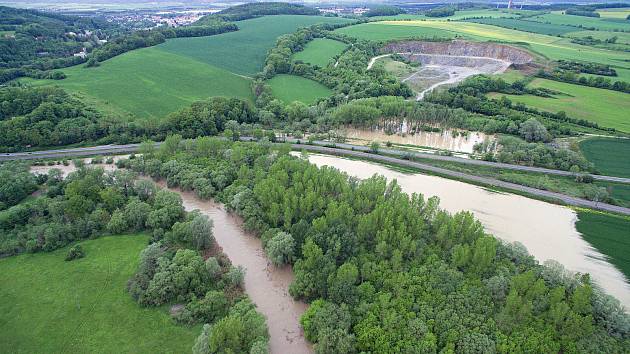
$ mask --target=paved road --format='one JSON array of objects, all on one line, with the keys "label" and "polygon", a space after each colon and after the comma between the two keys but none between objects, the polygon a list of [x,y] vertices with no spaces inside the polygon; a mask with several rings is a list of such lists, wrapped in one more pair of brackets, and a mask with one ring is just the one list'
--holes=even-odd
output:
[{"label": "paved road", "polygon": [[[313,145],[297,144],[297,139],[286,139],[294,148],[334,155],[356,157],[385,162],[411,167],[467,181],[524,192],[532,195],[559,200],[568,205],[583,207],[630,215],[630,208],[622,207],[573,197],[558,193],[528,187],[492,178],[472,175],[395,157],[379,155],[368,153],[369,147],[346,144],[336,144],[336,148],[323,146],[331,143],[318,141]],[[131,153],[139,150],[140,144],[127,144],[125,145],[109,145],[90,147],[62,149],[32,152],[12,153],[0,154],[0,161],[74,157],[94,155]],[[423,153],[412,153],[389,149],[380,149],[382,153],[400,156],[405,156],[410,154],[414,157],[456,162],[534,172],[538,172],[568,176],[573,175],[569,172],[532,167],[512,165],[447,156],[442,156]],[[595,179],[626,183],[630,183],[630,179],[608,176],[593,175]],[[252,140],[246,137],[242,140]]]}]

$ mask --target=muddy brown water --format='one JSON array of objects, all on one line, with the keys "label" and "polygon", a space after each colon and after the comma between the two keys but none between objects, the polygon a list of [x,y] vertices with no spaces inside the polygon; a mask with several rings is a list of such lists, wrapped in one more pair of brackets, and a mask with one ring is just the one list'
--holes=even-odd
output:
[{"label": "muddy brown water", "polygon": [[[181,195],[184,207],[187,211],[198,210],[213,220],[214,226],[213,231],[216,241],[234,265],[246,268],[245,279],[245,291],[256,305],[258,311],[264,315],[269,329],[270,339],[269,343],[271,353],[312,353],[312,347],[306,340],[298,320],[306,309],[308,304],[293,299],[288,292],[288,288],[293,279],[292,269],[288,266],[280,268],[274,266],[267,260],[260,239],[245,232],[241,226],[242,220],[237,216],[227,212],[223,205],[209,201],[201,201],[192,193],[166,187],[164,182],[157,182],[160,187],[176,192]],[[66,175],[75,170],[75,166],[32,166],[31,171],[35,173],[45,173],[53,168],[58,168]],[[98,165],[110,171],[117,169],[115,165]]]},{"label": "muddy brown water", "polygon": [[536,259],[541,262],[552,259],[558,261],[571,271],[590,274],[593,280],[607,292],[619,299],[626,309],[630,308],[630,286],[622,273],[607,261],[605,257],[584,240],[574,226],[578,216],[572,209],[513,194],[493,192],[477,186],[439,177],[419,174],[404,174],[374,163],[324,155],[308,154],[309,161],[318,166],[332,166],[349,175],[365,179],[377,174],[385,176],[389,180],[396,179],[404,192],[411,193],[420,193],[427,197],[436,196],[440,198],[440,206],[450,212],[471,211],[489,233],[509,242],[517,241],[523,244]]}]

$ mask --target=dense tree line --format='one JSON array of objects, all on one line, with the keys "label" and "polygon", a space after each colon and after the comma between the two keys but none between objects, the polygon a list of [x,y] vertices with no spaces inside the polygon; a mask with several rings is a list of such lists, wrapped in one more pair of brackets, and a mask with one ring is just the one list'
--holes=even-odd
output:
[{"label": "dense tree line", "polygon": [[[420,195],[406,196],[397,184],[376,176],[361,182],[329,167],[318,168],[306,161],[288,155],[288,148],[273,152],[267,143],[232,143],[205,138],[194,141],[172,141],[171,154],[145,160],[128,161],[132,169],[147,174],[158,166],[178,166],[176,177],[167,179],[176,184],[197,171],[212,185],[212,194],[244,218],[244,226],[262,235],[272,259],[292,245],[294,257],[281,258],[281,262],[294,260],[295,280],[289,290],[293,296],[312,303],[302,319],[305,334],[315,345],[316,352],[352,353],[357,352],[600,352],[615,353],[627,351],[630,345],[629,318],[617,300],[602,293],[586,275],[571,274],[554,261],[541,266],[519,244],[506,244],[487,234],[479,222],[468,211],[451,215],[440,209],[436,197],[426,200]],[[191,187],[196,192],[208,182]]]},{"label": "dense tree line", "polygon": [[558,60],[558,68],[562,70],[571,71],[577,73],[585,73],[597,75],[610,76],[617,76],[617,72],[612,68],[608,65],[596,63],[588,62],[582,62],[563,60]]},{"label": "dense tree line", "polygon": [[612,90],[626,93],[630,93],[630,82],[624,81],[616,81],[612,82],[610,78],[606,78],[599,76],[582,76],[572,70],[567,70],[558,68],[550,72],[542,70],[535,74],[539,77],[557,81],[586,86]]},{"label": "dense tree line", "polygon": [[399,7],[395,6],[379,6],[377,7],[371,8],[366,12],[362,15],[366,17],[387,16],[393,16],[406,13],[407,12],[403,9]]},{"label": "dense tree line", "polygon": [[126,121],[108,116],[94,109],[57,87],[32,88],[28,87],[8,87],[0,89],[0,151],[12,152],[37,147],[60,146],[79,143],[91,143],[100,144],[138,142],[147,139],[162,141],[168,134],[181,133],[187,138],[221,134],[230,120],[239,123],[254,123],[258,121],[258,112],[249,102],[234,98],[213,97],[205,101],[196,102],[180,111],[173,113],[158,123],[147,121]]},{"label": "dense tree line", "polygon": [[580,16],[589,17],[594,17],[599,18],[600,14],[599,13],[587,8],[570,8],[566,10],[565,9],[565,14],[568,15]]},{"label": "dense tree line", "polygon": [[17,204],[37,190],[39,182],[36,177],[29,172],[28,165],[15,162],[8,162],[0,165],[0,210],[4,210],[7,208]]},{"label": "dense tree line", "polygon": [[446,17],[454,15],[456,10],[454,7],[450,6],[446,6],[444,7],[440,7],[434,8],[424,12],[424,15],[428,17]]},{"label": "dense tree line", "polygon": [[262,2],[260,3],[248,3],[227,8],[215,14],[208,15],[198,20],[195,24],[196,25],[212,22],[217,20],[217,19],[225,21],[238,21],[268,15],[319,15],[320,11],[314,8],[298,4],[279,2]]}]

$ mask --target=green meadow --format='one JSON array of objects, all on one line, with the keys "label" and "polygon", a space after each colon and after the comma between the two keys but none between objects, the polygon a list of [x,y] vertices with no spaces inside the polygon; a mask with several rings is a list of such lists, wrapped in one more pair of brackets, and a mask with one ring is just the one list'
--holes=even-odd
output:
[{"label": "green meadow", "polygon": [[511,18],[482,18],[476,19],[467,20],[467,22],[471,22],[490,25],[528,32],[536,33],[555,36],[564,34],[575,31],[575,27],[556,24],[549,24],[530,21]]},{"label": "green meadow", "polygon": [[628,16],[630,16],[630,8],[625,7],[627,8],[615,8],[599,9],[595,12],[599,13],[601,18],[621,19],[623,20],[627,19]]},{"label": "green meadow", "polygon": [[[420,26],[403,26],[396,24],[386,24],[382,22],[374,22],[355,25],[341,28],[335,31],[359,39],[381,41],[396,39],[401,39],[419,37],[429,38],[427,37],[453,38],[455,33],[445,30],[430,27]],[[396,21],[401,23],[410,21]]]},{"label": "green meadow", "polygon": [[619,268],[627,278],[630,278],[630,239],[628,232],[630,229],[630,218],[611,214],[587,211],[578,211],[578,220],[576,223],[576,229],[581,233],[583,238],[603,254],[607,256],[612,264]]},{"label": "green meadow", "polygon": [[[583,86],[543,79],[534,79],[528,87],[538,87],[553,90],[559,92],[551,98],[542,97],[531,95],[505,95],[511,100],[546,111],[554,112],[563,111],[570,117],[596,122],[601,126],[616,129],[625,132],[630,132],[630,120],[627,113],[630,109],[630,94],[609,90]],[[494,97],[503,95],[492,94]]]},{"label": "green meadow", "polygon": [[148,237],[144,235],[106,236],[82,242],[86,257],[69,262],[64,261],[68,247],[49,253],[27,254],[0,259],[0,344],[0,352],[15,353],[189,353],[199,331],[199,326],[189,327],[175,325],[166,308],[144,308],[135,303],[125,289],[127,281],[132,275],[137,267],[140,251],[146,246]]},{"label": "green meadow", "polygon": [[630,178],[630,139],[593,138],[589,138],[579,142],[580,149],[585,157],[594,164],[597,169],[603,174]]},{"label": "green meadow", "polygon": [[62,70],[68,77],[63,80],[23,80],[34,85],[56,85],[85,97],[102,109],[128,119],[161,119],[170,113],[186,106],[195,101],[213,96],[239,97],[253,101],[253,95],[250,88],[250,80],[236,75],[230,72],[185,56],[168,52],[159,47],[152,47],[132,51],[103,62],[100,66],[93,68],[78,66]]},{"label": "green meadow", "polygon": [[188,57],[241,75],[251,76],[262,70],[267,53],[275,44],[278,36],[294,32],[299,28],[319,23],[346,23],[352,20],[331,17],[289,15],[278,15],[262,17],[236,22],[239,27],[238,31],[220,34],[215,36],[188,38],[181,38],[168,41],[159,47],[165,51]]},{"label": "green meadow", "polygon": [[315,81],[298,76],[282,74],[283,75],[277,75],[266,82],[271,86],[273,95],[280,100],[287,104],[295,101],[299,101],[308,104],[312,104],[320,98],[327,97],[332,95],[332,91],[326,87]]},{"label": "green meadow", "polygon": [[330,62],[332,58],[341,53],[347,46],[346,44],[338,41],[325,38],[316,38],[308,43],[302,51],[298,52],[293,55],[293,60],[320,66],[321,67],[326,67]]},{"label": "green meadow", "polygon": [[602,18],[579,16],[560,14],[562,13],[549,13],[529,18],[533,21],[572,26],[584,28],[594,28],[598,30],[603,30],[607,31],[612,30],[630,30],[630,21],[621,21]]}]

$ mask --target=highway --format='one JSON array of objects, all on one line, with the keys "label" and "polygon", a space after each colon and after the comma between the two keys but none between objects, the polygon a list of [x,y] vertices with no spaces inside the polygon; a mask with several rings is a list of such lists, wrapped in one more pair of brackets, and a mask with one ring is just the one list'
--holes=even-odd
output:
[{"label": "highway", "polygon": [[[630,208],[622,207],[569,196],[559,193],[542,190],[499,180],[494,178],[484,177],[468,174],[396,157],[369,153],[369,147],[346,144],[337,144],[333,147],[324,146],[332,143],[319,141],[313,143],[313,145],[301,144],[295,139],[287,139],[286,142],[291,143],[293,149],[340,156],[353,157],[370,160],[389,163],[415,168],[440,175],[474,183],[517,191],[539,197],[556,200],[568,205],[630,215]],[[121,154],[137,152],[141,144],[127,144],[125,145],[108,145],[89,147],[61,149],[43,151],[0,154],[0,161],[17,160],[27,160],[49,158],[61,158],[113,154]],[[459,162],[534,172],[539,172],[567,176],[571,176],[571,173],[564,171],[544,169],[534,167],[510,165],[476,160],[472,160],[449,156],[442,156],[423,153],[413,153],[389,149],[381,149],[379,153],[401,156],[411,155],[418,158],[426,158],[436,160]],[[607,176],[593,175],[594,179],[626,183],[630,183],[630,179]],[[252,138],[245,137],[241,140],[252,140]]]}]

